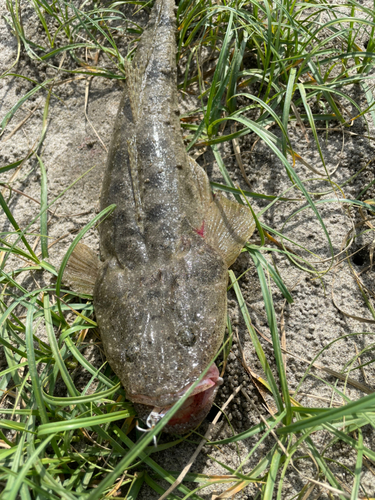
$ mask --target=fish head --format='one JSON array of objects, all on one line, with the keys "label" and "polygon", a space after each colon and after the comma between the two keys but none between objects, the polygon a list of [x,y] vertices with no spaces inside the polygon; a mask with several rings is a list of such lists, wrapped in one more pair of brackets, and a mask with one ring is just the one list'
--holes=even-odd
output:
[{"label": "fish head", "polygon": [[[154,408],[167,409],[180,399],[213,360],[221,344],[225,330],[226,316],[227,267],[220,255],[198,235],[192,234],[189,238],[185,236],[177,250],[167,262],[152,262],[137,270],[122,269],[114,259],[104,265],[97,281],[95,292],[95,309],[106,355],[111,366],[123,384],[129,399],[142,407],[142,414]],[[183,408],[172,418],[169,431],[181,432],[197,425],[209,411],[221,380],[216,366],[212,365],[209,371],[187,400]]]}]

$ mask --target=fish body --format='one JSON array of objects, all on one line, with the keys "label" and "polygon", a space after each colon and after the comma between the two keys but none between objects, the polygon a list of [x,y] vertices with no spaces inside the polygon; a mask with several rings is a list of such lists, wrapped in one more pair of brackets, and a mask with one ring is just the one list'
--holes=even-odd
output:
[{"label": "fish body", "polygon": [[[223,339],[226,320],[226,294],[228,275],[227,268],[235,259],[246,240],[254,230],[254,223],[249,209],[218,195],[213,198],[206,173],[186,153],[180,126],[177,89],[175,3],[171,0],[155,0],[148,26],[141,38],[134,60],[126,66],[127,88],[121,101],[114,129],[100,200],[101,209],[116,203],[116,210],[99,225],[101,258],[94,289],[94,306],[106,356],[112,368],[123,384],[129,399],[135,403],[144,419],[153,409],[165,411],[182,396],[214,358]],[[171,419],[166,428],[171,432],[184,432],[200,423],[210,409],[220,380],[217,365],[213,365],[180,411]]]}]

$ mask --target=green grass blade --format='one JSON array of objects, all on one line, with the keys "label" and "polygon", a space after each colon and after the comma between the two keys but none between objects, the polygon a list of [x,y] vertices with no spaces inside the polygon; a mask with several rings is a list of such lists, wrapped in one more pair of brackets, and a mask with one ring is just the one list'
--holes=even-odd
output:
[{"label": "green grass blade", "polygon": [[[90,500],[99,500],[104,492],[123,471],[140,455],[153,439],[153,437],[157,435],[167,423],[169,419],[162,418],[154,427],[137,442],[137,446],[134,446],[116,466],[112,472],[102,481],[100,485],[91,496]],[[195,383],[189,388],[181,399],[170,409],[167,415],[171,417],[184,403],[189,396],[190,396],[194,389],[203,378],[208,371],[211,365],[211,363],[202,373]],[[218,354],[222,351],[220,350]]]},{"label": "green grass blade", "polygon": [[126,500],[136,500],[140,491],[141,488],[145,480],[145,474],[147,474],[143,471],[144,472],[137,473],[127,493]]},{"label": "green grass blade", "polygon": [[75,387],[74,383],[71,378],[60,352],[53,328],[53,324],[51,314],[51,308],[48,294],[46,293],[43,298],[44,315],[45,319],[45,325],[48,339],[53,355],[56,365],[58,368],[62,378],[69,392],[73,396],[79,396],[79,393]]},{"label": "green grass blade", "polygon": [[22,468],[23,460],[23,451],[26,439],[26,433],[21,434],[18,440],[17,447],[14,454],[12,463],[11,470],[14,474],[9,476],[5,487],[0,497],[1,498],[7,499],[8,497],[14,489],[16,484],[16,479],[20,469]]},{"label": "green grass blade", "polygon": [[[211,90],[208,98],[205,116],[206,128],[208,129],[211,122],[215,120],[217,116],[216,115],[220,106],[221,99],[225,89],[224,82],[226,78],[230,78],[227,72],[227,56],[233,35],[232,25],[233,21],[233,12],[231,12],[227,26],[219,57],[212,81]],[[220,88],[217,88],[218,84]]]},{"label": "green grass blade", "polygon": [[48,444],[51,440],[53,436],[48,436],[38,447],[35,451],[27,460],[23,465],[21,470],[18,472],[17,476],[14,481],[11,491],[9,491],[4,497],[5,490],[2,495],[2,498],[9,500],[16,500],[17,496],[18,496],[18,492],[21,487],[24,480],[29,471],[32,467],[35,461],[44,450]]},{"label": "green grass blade", "polygon": [[[289,130],[288,129],[289,117],[292,98],[294,91],[294,85],[296,74],[296,69],[292,68],[289,75],[288,82],[285,94],[283,109],[282,121],[285,131]],[[282,150],[285,157],[286,157],[287,147],[287,138],[284,134],[282,137]]]},{"label": "green grass blade", "polygon": [[98,425],[102,425],[119,420],[125,419],[135,413],[129,410],[121,411],[108,414],[99,415],[82,418],[78,418],[68,421],[56,422],[52,422],[38,426],[38,436],[53,435],[62,432],[83,428],[91,428]]},{"label": "green grass blade", "polygon": [[119,382],[111,388],[105,391],[98,392],[94,392],[93,394],[74,397],[54,397],[49,395],[44,392],[43,395],[43,399],[49,404],[55,406],[61,406],[65,407],[69,405],[75,405],[87,403],[96,402],[103,400],[107,398],[119,390],[121,386]]},{"label": "green grass blade", "polygon": [[357,500],[361,483],[361,478],[363,462],[363,437],[361,429],[358,429],[358,445],[357,458],[354,473],[354,483],[352,489],[350,500]]},{"label": "green grass blade", "polygon": [[265,500],[272,500],[277,477],[279,469],[280,459],[281,461],[282,454],[281,450],[277,447],[274,452],[272,458],[269,471],[267,475],[267,479],[266,483],[262,497]]},{"label": "green grass blade", "polygon": [[258,249],[255,249],[248,245],[247,244],[246,249],[250,255],[254,255],[257,260],[271,277],[278,287],[288,302],[293,304],[294,300],[279,274],[276,271],[268,262],[261,253]]},{"label": "green grass blade", "polygon": [[42,83],[37,85],[23,96],[11,109],[5,116],[2,121],[0,125],[0,131],[2,132],[5,128],[16,112],[30,97],[40,90],[43,89],[49,85],[53,82],[53,79],[49,79]]},{"label": "green grass blade", "polygon": [[371,394],[358,400],[347,404],[341,407],[327,410],[325,410],[323,414],[301,420],[298,422],[277,430],[277,433],[281,435],[289,433],[289,432],[294,433],[309,429],[323,424],[331,422],[334,420],[340,419],[346,416],[351,416],[358,413],[365,412],[368,407],[375,404],[375,394]]},{"label": "green grass blade", "polygon": [[47,414],[43,401],[42,390],[40,382],[40,377],[37,368],[37,364],[35,356],[33,330],[34,307],[37,297],[35,297],[30,301],[30,305],[27,312],[26,325],[26,340],[27,356],[29,369],[33,390],[33,395],[35,398],[37,406],[39,410],[42,423],[48,423],[49,420]]},{"label": "green grass blade", "polygon": [[[171,484],[173,484],[175,480],[175,477],[158,464],[152,459],[146,455],[144,451],[139,454],[140,458],[146,463],[148,467],[152,468],[162,479],[167,481]],[[116,430],[119,436],[129,449],[135,451],[137,448],[137,443],[133,443],[131,439],[127,436],[119,429]],[[181,484],[178,488],[178,490],[185,494],[189,494],[191,493],[185,485]],[[193,498],[196,500],[203,500],[198,496],[193,494]]]},{"label": "green grass blade", "polygon": [[315,141],[316,146],[323,166],[327,176],[329,179],[329,175],[324,158],[320,145],[319,140],[315,126],[314,120],[310,107],[307,102],[305,90],[302,84],[298,83],[297,86],[300,92],[301,96],[306,112],[311,130],[312,130]]},{"label": "green grass blade", "polygon": [[47,193],[48,195],[47,184],[47,178],[45,166],[40,157],[36,155],[38,160],[41,172],[41,209],[40,222],[41,242],[42,258],[44,259],[48,258],[48,229],[47,225],[48,219],[48,209],[47,211],[48,204]]},{"label": "green grass blade", "polygon": [[283,412],[284,406],[280,396],[278,387],[274,378],[270,367],[258,338],[251,322],[250,316],[249,314],[239,286],[234,274],[233,271],[229,271],[229,276],[239,304],[239,308],[241,312],[248,330],[259,360],[266,375],[266,377],[276,403],[279,412]]},{"label": "green grass blade", "polygon": [[[305,441],[313,457],[317,463],[320,469],[324,474],[328,480],[331,485],[338,490],[343,490],[340,484],[332,472],[327,465],[324,459],[318,451],[309,435],[305,440]],[[347,500],[347,497],[343,495],[339,495],[340,500]]]},{"label": "green grass blade", "polygon": [[[17,232],[21,232],[21,230],[13,216],[2,194],[0,192],[0,205],[8,219],[16,231]],[[30,246],[26,239],[24,235],[22,233],[21,238],[21,239],[24,244],[29,252],[29,258],[35,262],[39,264],[39,260]]]},{"label": "green grass blade", "polygon": [[237,45],[233,56],[231,62],[229,79],[227,92],[226,99],[226,104],[228,108],[230,113],[235,112],[237,106],[236,93],[237,86],[237,82],[239,78],[240,67],[243,59],[246,46],[248,39],[248,34],[244,31],[242,41],[237,40]]},{"label": "green grass blade", "polygon": [[[71,254],[76,246],[84,235],[102,218],[109,215],[116,207],[116,205],[110,205],[103,210],[91,221],[81,230],[73,241],[64,257],[62,261],[57,279],[56,286],[56,293],[59,297],[60,292],[62,279],[65,268]],[[62,315],[61,304],[59,299],[58,304],[61,316]]]},{"label": "green grass blade", "polygon": [[[227,185],[232,188],[236,188],[235,187],[227,170],[223,161],[220,153],[216,145],[212,145],[211,147],[221,173]],[[243,204],[243,202],[240,196],[238,195],[233,191],[233,194],[236,199],[239,203]]]},{"label": "green grass blade", "polygon": [[246,430],[239,434],[231,437],[220,440],[214,441],[210,441],[210,444],[215,445],[222,445],[243,440],[264,432],[269,432],[273,429],[285,418],[286,412],[284,409],[283,412],[267,419],[267,423],[261,422],[258,424],[247,430]]},{"label": "green grass blade", "polygon": [[[253,252],[251,255],[258,273],[261,288],[266,311],[268,324],[271,334],[277,368],[284,402],[287,413],[286,419],[286,423],[291,423],[292,419],[292,412],[288,386],[283,360],[282,355],[280,342],[275,311],[274,309],[272,297],[262,266],[257,257],[257,253]],[[282,411],[283,407],[278,407],[279,412]]]}]

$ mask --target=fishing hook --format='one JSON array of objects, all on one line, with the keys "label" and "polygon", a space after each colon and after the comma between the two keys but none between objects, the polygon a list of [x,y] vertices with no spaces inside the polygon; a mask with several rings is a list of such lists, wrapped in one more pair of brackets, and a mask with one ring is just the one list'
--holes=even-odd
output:
[{"label": "fishing hook", "polygon": [[[161,409],[154,408],[148,416],[146,421],[147,429],[143,428],[138,425],[138,421],[137,420],[136,429],[138,430],[145,433],[152,431],[158,422],[164,417],[167,412],[165,410]],[[154,446],[156,447],[157,445],[157,438],[155,434],[153,437]]]}]

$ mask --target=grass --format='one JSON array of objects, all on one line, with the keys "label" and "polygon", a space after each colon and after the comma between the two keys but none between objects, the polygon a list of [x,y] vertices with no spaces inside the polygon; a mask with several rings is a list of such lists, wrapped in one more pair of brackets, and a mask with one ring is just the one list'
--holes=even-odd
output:
[{"label": "grass", "polygon": [[[194,94],[200,106],[181,117],[190,153],[199,147],[211,150],[223,177],[222,183],[213,183],[213,188],[233,194],[240,203],[262,200],[262,208],[256,212],[260,245],[250,244],[244,248],[254,262],[263,299],[274,356],[270,360],[255,328],[237,276],[229,270],[230,286],[237,298],[239,309],[263,372],[257,383],[272,396],[275,412],[243,432],[210,444],[221,447],[256,436],[257,440],[236,469],[222,462],[222,476],[188,473],[168,498],[202,498],[205,488],[225,484],[221,498],[231,498],[252,484],[254,498],[284,498],[283,487],[291,471],[298,472],[302,490],[294,498],[312,498],[313,491],[339,499],[369,498],[361,481],[364,464],[375,461],[375,452],[368,446],[361,429],[374,428],[375,395],[371,393],[352,401],[339,385],[320,379],[342,404],[304,408],[296,399],[304,381],[325,351],[343,339],[372,333],[352,332],[328,344],[311,362],[297,388],[291,389],[284,363],[284,352],[273,297],[276,286],[289,304],[294,300],[269,256],[277,253],[307,274],[319,278],[333,275],[336,261],[350,255],[350,247],[364,232],[373,230],[370,219],[375,209],[373,202],[364,198],[373,181],[362,187],[357,199],[348,199],[343,191],[361,171],[339,185],[331,177],[317,130],[339,128],[345,134],[356,121],[368,130],[375,125],[375,112],[370,79],[373,75],[375,39],[375,10],[353,1],[340,5],[323,1],[297,2],[229,1],[225,3],[183,0],[178,5],[178,58],[184,71],[179,87],[183,95]],[[0,234],[1,266],[0,335],[7,366],[0,372],[0,386],[3,396],[0,425],[0,479],[3,499],[88,499],[119,498],[136,499],[144,483],[161,496],[166,490],[157,482],[161,479],[172,485],[180,472],[166,470],[152,458],[153,454],[176,446],[184,440],[197,442],[197,435],[173,439],[153,447],[152,441],[166,423],[162,421],[147,435],[134,434],[135,414],[119,382],[107,365],[96,367],[84,356],[85,338],[97,332],[91,297],[79,296],[63,288],[61,273],[77,241],[114,207],[108,207],[79,232],[58,270],[48,263],[47,214],[59,197],[49,201],[42,145],[48,138],[47,125],[51,97],[57,85],[72,77],[124,79],[124,57],[131,57],[143,27],[124,15],[124,2],[74,2],[31,0],[27,3],[44,36],[32,37],[22,15],[21,0],[7,0],[6,20],[18,44],[17,58],[2,76],[26,80],[33,85],[1,118],[1,134],[9,133],[17,112],[34,93],[45,97],[44,117],[39,139],[24,158],[0,167],[0,174],[17,170],[35,155],[41,172],[40,210],[22,230],[5,197],[0,194],[0,204],[12,230]],[[228,143],[237,148],[245,136],[256,138],[275,155],[290,180],[290,189],[277,195],[240,190],[226,167],[221,144]],[[321,228],[321,237],[330,257],[326,260],[275,228],[270,227],[261,219],[272,207],[285,205],[299,199],[299,205],[289,218],[313,216]],[[342,256],[336,257],[330,234],[321,215],[321,208],[338,202],[363,219],[344,240]],[[293,122],[308,131],[321,161],[318,169],[296,152],[287,132]],[[39,83],[15,71],[21,54],[35,62],[47,64],[56,76]],[[334,377],[349,384],[351,370],[366,367],[359,359],[374,348],[371,342]],[[57,277],[55,286],[23,286],[25,276],[38,270]],[[371,291],[351,269],[370,315],[375,320]],[[352,453],[352,467],[332,458],[332,449],[338,442]],[[324,192],[311,191],[311,180],[298,176],[301,165],[327,186]],[[30,242],[35,230],[33,224],[39,224],[41,256],[37,255]],[[367,104],[359,105],[351,96],[350,87],[359,88]],[[78,388],[71,373],[78,369],[86,374],[85,383]],[[232,328],[228,317],[228,339],[223,348],[224,364],[230,349]],[[314,466],[314,477],[297,470],[300,464]],[[325,434],[325,448],[318,448],[314,436]],[[133,1],[134,8],[149,11],[150,4]],[[270,439],[271,445],[259,455],[260,445]],[[101,54],[101,58],[84,59],[86,53]],[[243,465],[251,461],[252,469],[244,475]],[[344,482],[340,472],[345,469],[348,479]],[[278,246],[265,245],[265,241],[276,241]],[[42,330],[49,342],[39,339]],[[369,40],[364,51],[362,39]]]}]

